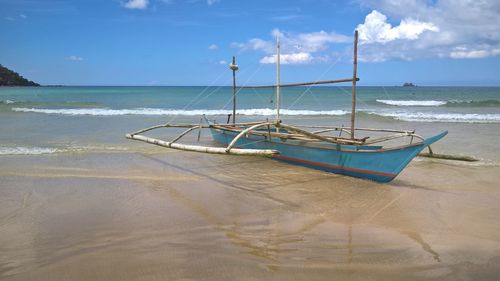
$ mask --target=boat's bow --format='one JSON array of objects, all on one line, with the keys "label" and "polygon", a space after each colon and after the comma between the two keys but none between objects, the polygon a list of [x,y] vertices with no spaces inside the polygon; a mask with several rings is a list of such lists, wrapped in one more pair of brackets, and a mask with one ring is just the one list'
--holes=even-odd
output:
[{"label": "boat's bow", "polygon": [[441,139],[448,134],[448,131],[445,131],[441,133],[432,137],[428,138],[423,141],[424,147],[424,148]]}]

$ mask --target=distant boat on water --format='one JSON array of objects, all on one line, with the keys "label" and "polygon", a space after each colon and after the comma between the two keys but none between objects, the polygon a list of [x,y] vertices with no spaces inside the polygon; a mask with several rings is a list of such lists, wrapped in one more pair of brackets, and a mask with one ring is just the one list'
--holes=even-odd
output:
[{"label": "distant boat on water", "polygon": [[401,86],[406,87],[416,87],[416,85],[412,84],[414,83],[408,82],[406,82]]}]

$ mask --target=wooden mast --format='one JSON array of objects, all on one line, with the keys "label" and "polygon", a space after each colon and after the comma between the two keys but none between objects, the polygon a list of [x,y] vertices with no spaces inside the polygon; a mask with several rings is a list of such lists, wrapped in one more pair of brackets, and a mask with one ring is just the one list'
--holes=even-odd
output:
[{"label": "wooden mast", "polygon": [[[279,122],[280,120],[280,46],[279,35],[278,33],[277,40],[277,56],[276,60],[277,66],[277,75],[276,94],[276,122]],[[279,130],[278,127],[277,130]]]},{"label": "wooden mast", "polygon": [[238,65],[237,65],[235,60],[235,56],[233,56],[232,61],[232,62],[229,66],[232,71],[233,75],[233,114],[232,112],[233,118],[233,126],[236,122],[235,123],[236,110],[236,78],[235,74],[238,69]]},{"label": "wooden mast", "polygon": [[356,100],[356,92],[357,70],[357,50],[358,36],[358,32],[359,31],[355,30],[354,37],[354,43],[353,50],[354,48],[353,65],[353,69],[352,90],[352,100],[351,121],[351,139],[354,139],[355,135],[354,133],[355,131],[355,122]]}]

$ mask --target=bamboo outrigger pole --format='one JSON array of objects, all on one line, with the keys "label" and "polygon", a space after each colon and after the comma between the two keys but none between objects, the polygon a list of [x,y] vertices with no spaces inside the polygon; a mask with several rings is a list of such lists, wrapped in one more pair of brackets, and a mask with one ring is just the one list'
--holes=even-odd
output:
[{"label": "bamboo outrigger pole", "polygon": [[232,71],[233,77],[233,117],[233,125],[235,125],[236,107],[236,78],[235,73],[238,69],[238,65],[237,65],[235,60],[235,56],[233,56],[232,62],[229,66]]},{"label": "bamboo outrigger pole", "polygon": [[[340,83],[347,82],[351,82],[353,78],[343,78],[345,79],[329,80],[324,80],[309,82],[295,83],[287,84],[283,84],[279,85],[280,88],[288,87],[307,86],[313,85],[330,84]],[[247,89],[251,88],[255,89],[260,88],[274,88],[278,86],[276,84],[273,85],[263,85],[243,86],[238,86],[238,88]],[[359,81],[359,78],[356,78],[357,81]]]},{"label": "bamboo outrigger pole", "polygon": [[351,139],[354,139],[355,126],[355,122],[356,100],[356,92],[357,70],[357,50],[358,36],[358,32],[359,31],[355,30],[354,37],[354,43],[353,50],[354,48],[353,64],[353,68],[352,89],[352,101],[351,122]]}]

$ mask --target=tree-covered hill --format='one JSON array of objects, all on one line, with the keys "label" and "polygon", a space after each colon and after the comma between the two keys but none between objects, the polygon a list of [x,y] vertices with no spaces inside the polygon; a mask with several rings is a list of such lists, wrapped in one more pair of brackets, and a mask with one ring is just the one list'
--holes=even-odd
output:
[{"label": "tree-covered hill", "polygon": [[40,86],[40,85],[32,81],[26,79],[17,73],[5,67],[0,64],[0,86]]}]

